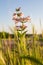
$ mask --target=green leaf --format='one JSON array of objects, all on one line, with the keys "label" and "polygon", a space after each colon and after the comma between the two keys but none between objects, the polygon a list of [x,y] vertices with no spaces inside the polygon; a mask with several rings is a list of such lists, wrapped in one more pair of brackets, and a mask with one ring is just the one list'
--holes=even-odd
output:
[{"label": "green leaf", "polygon": [[21,56],[21,58],[30,60],[31,61],[37,64],[42,65],[43,65],[42,62],[41,62],[37,59],[31,56]]},{"label": "green leaf", "polygon": [[22,34],[22,36],[26,34],[27,31],[24,31]]},{"label": "green leaf", "polygon": [[18,30],[18,37],[21,37],[21,34]]}]

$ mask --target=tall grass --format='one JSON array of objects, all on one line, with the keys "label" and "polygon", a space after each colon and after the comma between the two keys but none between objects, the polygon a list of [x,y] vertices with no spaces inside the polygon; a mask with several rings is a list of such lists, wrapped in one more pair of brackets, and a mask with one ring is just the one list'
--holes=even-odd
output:
[{"label": "tall grass", "polygon": [[[7,40],[4,32],[3,33],[4,39],[1,39],[0,37],[0,65],[43,65],[43,53],[42,55],[43,51],[43,46],[41,47],[40,43],[41,45],[41,43],[39,39],[41,38],[37,35],[37,32],[36,34],[35,29],[33,25],[32,28],[32,32],[33,32],[31,37],[26,37],[26,32],[28,31],[24,31],[25,29],[26,28],[22,28],[22,30],[17,30],[15,26],[13,29],[11,27],[10,29],[14,35],[14,37],[12,40],[9,34],[9,36]],[[41,40],[42,38],[43,40],[43,35],[42,33],[42,37]],[[17,11],[20,9],[16,9]],[[18,16],[20,15],[18,14],[17,14]],[[23,26],[23,21],[22,24]]]},{"label": "tall grass", "polygon": [[[25,33],[23,34],[18,33],[16,29],[14,33],[14,38],[12,40],[10,37],[7,39],[5,38],[5,34],[3,32],[4,37],[4,41],[3,39],[0,38],[0,65],[35,65],[33,64],[38,65],[43,65],[43,53],[42,55],[43,45],[42,47],[39,45],[42,43],[36,40],[39,40],[39,36],[35,33],[35,35],[33,30],[33,35],[32,39],[31,46],[29,47],[30,43],[29,41],[27,44],[26,40],[25,34],[26,35]],[[15,41],[11,44],[11,40]],[[2,45],[2,40],[3,40],[3,44]],[[9,40],[9,42],[5,41],[8,40]],[[27,46],[28,45],[29,48],[28,49]],[[27,36],[28,40],[30,39],[28,38]],[[33,28],[34,28],[34,27],[33,26]],[[29,43],[29,46],[28,44]]]}]

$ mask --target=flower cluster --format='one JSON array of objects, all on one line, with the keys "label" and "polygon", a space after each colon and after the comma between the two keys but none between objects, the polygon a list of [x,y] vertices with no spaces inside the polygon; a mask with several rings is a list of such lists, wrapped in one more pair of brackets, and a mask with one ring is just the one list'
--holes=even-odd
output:
[{"label": "flower cluster", "polygon": [[24,23],[29,21],[30,19],[30,17],[29,16],[21,18],[17,18],[17,16],[15,17],[14,15],[13,20],[15,20],[15,23],[22,22],[20,23],[24,22]]},{"label": "flower cluster", "polygon": [[31,16],[24,17],[24,15],[20,10],[21,8],[20,7],[16,9],[16,13],[13,14],[13,19],[15,22],[15,24],[19,22],[21,22],[22,24],[22,26],[16,26],[17,30],[21,30],[26,28],[27,26],[26,27],[23,23],[25,23],[31,20],[30,17]]}]

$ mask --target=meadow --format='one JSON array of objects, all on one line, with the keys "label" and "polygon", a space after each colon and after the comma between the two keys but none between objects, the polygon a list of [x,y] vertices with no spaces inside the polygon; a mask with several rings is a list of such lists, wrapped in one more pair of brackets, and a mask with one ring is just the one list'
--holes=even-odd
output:
[{"label": "meadow", "polygon": [[[14,38],[12,38],[9,36],[6,40],[5,35],[4,33],[4,38],[2,38],[4,39],[0,38],[0,65],[43,65],[43,39],[42,41],[43,37],[40,38],[42,39],[40,39],[39,35],[35,34],[29,36],[25,36],[25,34],[18,37],[18,35],[21,35],[18,33],[19,34],[15,33],[14,36]],[[42,36],[42,34],[40,35]]]},{"label": "meadow", "polygon": [[[1,34],[3,34],[3,38],[0,38],[0,65],[43,65],[43,31],[41,35],[38,35],[35,30],[33,25],[32,28],[32,35],[27,36],[29,35],[26,36],[26,32],[28,31],[24,31],[26,28],[27,27],[23,24],[27,22],[26,21],[30,20],[30,17],[29,16],[25,18],[21,18],[22,13],[18,11],[20,11],[20,8],[19,8],[17,9],[16,10],[17,14],[15,13],[14,12],[13,17],[14,15],[13,20],[15,20],[15,26],[17,22],[18,24],[18,21],[21,21],[22,25],[23,26],[16,26],[12,29],[11,27],[10,29],[12,32],[14,36],[13,37],[12,39],[10,35],[9,34],[7,39],[6,36],[4,32]],[[17,18],[14,16],[19,16]]]}]

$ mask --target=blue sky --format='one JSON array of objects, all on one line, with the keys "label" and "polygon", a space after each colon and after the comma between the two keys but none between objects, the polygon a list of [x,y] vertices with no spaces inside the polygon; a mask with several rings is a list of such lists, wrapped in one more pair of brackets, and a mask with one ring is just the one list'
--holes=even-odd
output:
[{"label": "blue sky", "polygon": [[33,31],[30,29],[32,28],[31,24],[32,22],[32,25],[33,23],[38,33],[40,33],[40,28],[41,30],[40,25],[40,21],[41,19],[42,28],[43,30],[43,0],[0,0],[0,30],[1,32],[4,26],[5,31],[10,31],[9,28],[9,26],[12,27],[14,26],[14,23],[12,19],[12,16],[15,11],[15,8],[20,7],[21,7],[21,9],[25,15],[26,16],[28,16],[28,14],[31,18],[31,23],[30,23],[28,24],[27,22],[29,32]]}]

